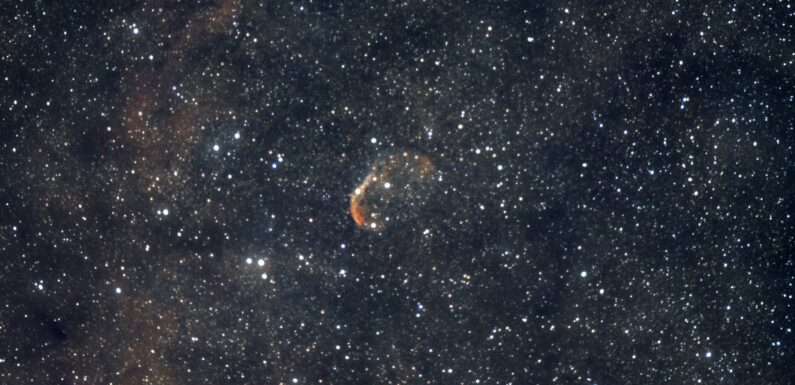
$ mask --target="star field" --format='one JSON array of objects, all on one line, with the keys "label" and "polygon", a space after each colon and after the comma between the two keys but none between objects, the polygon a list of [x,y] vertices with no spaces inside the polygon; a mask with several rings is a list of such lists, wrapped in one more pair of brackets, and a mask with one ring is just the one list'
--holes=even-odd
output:
[{"label": "star field", "polygon": [[788,1],[594,1],[214,1],[58,2],[22,0],[0,5],[0,384],[719,384],[789,384],[795,381],[793,211],[795,120],[795,4]]}]

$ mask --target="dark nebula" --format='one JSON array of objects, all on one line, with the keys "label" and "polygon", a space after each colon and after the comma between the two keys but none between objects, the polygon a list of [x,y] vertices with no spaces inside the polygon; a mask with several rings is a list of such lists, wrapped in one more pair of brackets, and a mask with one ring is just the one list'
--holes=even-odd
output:
[{"label": "dark nebula", "polygon": [[584,384],[792,384],[795,379],[793,321],[795,227],[793,212],[795,115],[795,4],[791,1],[320,1],[20,1],[3,1],[0,10],[0,385],[35,384]]}]

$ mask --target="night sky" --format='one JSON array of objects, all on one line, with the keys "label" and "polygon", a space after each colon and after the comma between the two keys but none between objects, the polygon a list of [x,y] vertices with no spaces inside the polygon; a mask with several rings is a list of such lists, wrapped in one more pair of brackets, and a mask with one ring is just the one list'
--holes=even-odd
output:
[{"label": "night sky", "polygon": [[792,384],[795,379],[795,246],[795,150],[795,3],[788,1],[306,1],[41,1],[4,1],[0,6],[0,384],[599,384]]}]

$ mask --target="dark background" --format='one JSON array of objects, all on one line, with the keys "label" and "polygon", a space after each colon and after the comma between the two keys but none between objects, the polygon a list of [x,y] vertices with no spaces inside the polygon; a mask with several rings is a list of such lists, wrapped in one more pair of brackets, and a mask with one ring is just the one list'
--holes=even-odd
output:
[{"label": "dark background", "polygon": [[[592,384],[790,384],[793,378],[793,131],[795,96],[795,8],[791,2],[481,1],[136,2],[10,1],[0,6],[0,378],[1,384],[330,384],[514,384],[537,383]],[[408,196],[413,211],[376,232],[357,229],[348,212],[349,195],[379,159],[401,150],[429,157],[441,178],[423,196]]]}]

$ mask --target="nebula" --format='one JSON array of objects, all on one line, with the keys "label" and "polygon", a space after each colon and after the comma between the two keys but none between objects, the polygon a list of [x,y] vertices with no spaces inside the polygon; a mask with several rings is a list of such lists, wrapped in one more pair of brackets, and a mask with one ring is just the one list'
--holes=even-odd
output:
[{"label": "nebula", "polygon": [[417,209],[428,196],[425,192],[435,170],[433,163],[427,156],[406,151],[386,155],[378,158],[372,165],[369,172],[361,182],[350,195],[350,213],[354,222],[359,228],[371,230],[381,229],[389,222],[416,215]]}]

